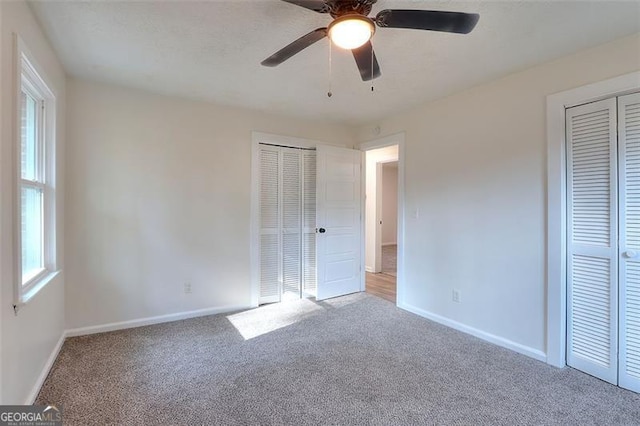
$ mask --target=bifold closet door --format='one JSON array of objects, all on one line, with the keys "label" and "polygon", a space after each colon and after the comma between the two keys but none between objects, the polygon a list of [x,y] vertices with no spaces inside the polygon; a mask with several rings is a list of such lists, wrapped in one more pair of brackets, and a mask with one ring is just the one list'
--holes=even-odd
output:
[{"label": "bifold closet door", "polygon": [[284,298],[298,298],[304,295],[315,296],[316,292],[315,202],[316,192],[316,151],[266,145],[259,145],[260,174],[260,249],[260,289],[259,304],[278,302]]},{"label": "bifold closet door", "polygon": [[302,175],[301,154],[299,150],[283,148],[282,153],[282,203],[283,211],[282,226],[283,280],[283,295],[293,297],[299,297],[302,274],[301,256],[302,250],[301,226],[302,216]]},{"label": "bifold closet door", "polygon": [[280,151],[277,147],[261,146],[259,150],[260,174],[259,190],[260,204],[259,208],[260,238],[260,283],[259,304],[279,302],[282,291],[282,272],[281,225],[281,167],[282,161]]},{"label": "bifold closet door", "polygon": [[567,364],[611,383],[617,383],[618,369],[618,282],[617,175],[616,100],[611,99],[566,109],[567,168],[567,326]]},{"label": "bifold closet door", "polygon": [[283,161],[282,174],[282,198],[283,213],[282,228],[283,278],[283,293],[288,296],[315,296],[316,292],[315,223],[315,209],[316,155],[315,151],[292,148],[281,148]]},{"label": "bifold closet door", "polygon": [[640,94],[633,94],[618,98],[619,129],[618,133],[619,165],[619,191],[620,195],[619,206],[619,263],[620,314],[619,343],[619,385],[640,393]]}]

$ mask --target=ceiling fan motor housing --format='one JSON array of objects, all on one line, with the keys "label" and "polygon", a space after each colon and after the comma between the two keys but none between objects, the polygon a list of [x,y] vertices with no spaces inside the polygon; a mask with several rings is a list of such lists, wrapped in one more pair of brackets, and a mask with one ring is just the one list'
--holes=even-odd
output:
[{"label": "ceiling fan motor housing", "polygon": [[366,16],[371,12],[372,7],[378,0],[326,0],[326,5],[329,9],[329,14],[334,18],[349,14],[358,14]]}]

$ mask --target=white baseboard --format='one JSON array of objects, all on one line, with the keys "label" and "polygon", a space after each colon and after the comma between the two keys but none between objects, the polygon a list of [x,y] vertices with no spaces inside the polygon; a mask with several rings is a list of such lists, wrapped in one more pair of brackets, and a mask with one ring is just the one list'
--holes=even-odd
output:
[{"label": "white baseboard", "polygon": [[427,311],[405,303],[397,303],[399,307],[415,314],[459,331],[472,335],[481,339],[497,345],[514,351],[532,358],[546,363],[546,354],[541,351],[483,331],[463,324],[447,318]]},{"label": "white baseboard", "polygon": [[63,332],[45,364],[33,387],[26,400],[24,404],[27,405],[32,405],[35,401],[39,392],[51,369],[62,347],[66,337],[66,332]]},{"label": "white baseboard", "polygon": [[132,328],[162,323],[175,321],[192,318],[217,314],[232,312],[250,308],[250,305],[239,305],[237,306],[229,306],[214,308],[210,308],[164,315],[160,316],[150,317],[132,320],[85,327],[66,330],[66,337],[73,337]]},{"label": "white baseboard", "polygon": [[370,266],[365,266],[365,270],[366,272],[375,273],[375,268],[374,268]]},{"label": "white baseboard", "polygon": [[397,245],[397,243],[395,242],[385,242],[387,243],[383,243],[380,245],[384,246]]}]

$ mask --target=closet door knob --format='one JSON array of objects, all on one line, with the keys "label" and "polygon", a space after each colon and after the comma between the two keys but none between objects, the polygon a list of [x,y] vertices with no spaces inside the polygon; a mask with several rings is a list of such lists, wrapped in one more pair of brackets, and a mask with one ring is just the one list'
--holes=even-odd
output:
[{"label": "closet door knob", "polygon": [[627,250],[624,254],[625,257],[630,259],[635,258],[639,255],[638,254],[635,250]]},{"label": "closet door knob", "polygon": [[326,231],[326,229],[324,228],[319,228],[318,232],[321,233],[325,233]]}]

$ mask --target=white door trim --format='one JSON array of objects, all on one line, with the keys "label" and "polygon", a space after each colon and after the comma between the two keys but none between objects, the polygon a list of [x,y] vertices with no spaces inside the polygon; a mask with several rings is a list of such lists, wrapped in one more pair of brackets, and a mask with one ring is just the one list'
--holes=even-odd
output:
[{"label": "white door trim", "polygon": [[[405,275],[404,252],[405,226],[405,133],[401,132],[381,138],[365,142],[358,145],[358,149],[364,151],[398,145],[398,187],[397,200],[398,204],[397,243],[397,273],[396,288],[397,292],[396,305],[401,306],[405,305]],[[366,221],[362,220],[362,253],[365,254],[365,241],[366,231],[364,228]],[[362,182],[363,204],[364,202],[364,188],[366,177],[366,167],[362,167],[363,177]],[[362,289],[364,292],[365,286],[365,275],[363,272],[362,277]],[[362,259],[362,271],[365,271],[365,257],[363,254]]]},{"label": "white door trim", "polygon": [[566,232],[567,211],[566,204],[566,160],[565,109],[574,106],[640,90],[640,71],[639,71],[547,96],[547,339],[546,346],[547,364],[563,368],[566,364],[566,255],[567,251]]},{"label": "white door trim", "polygon": [[251,200],[250,223],[250,244],[251,294],[250,306],[255,307],[259,306],[260,282],[260,257],[259,248],[260,244],[259,213],[259,188],[260,164],[258,150],[260,143],[264,143],[283,146],[302,148],[314,148],[319,145],[333,145],[322,141],[286,136],[253,131],[252,133],[251,152]]}]

